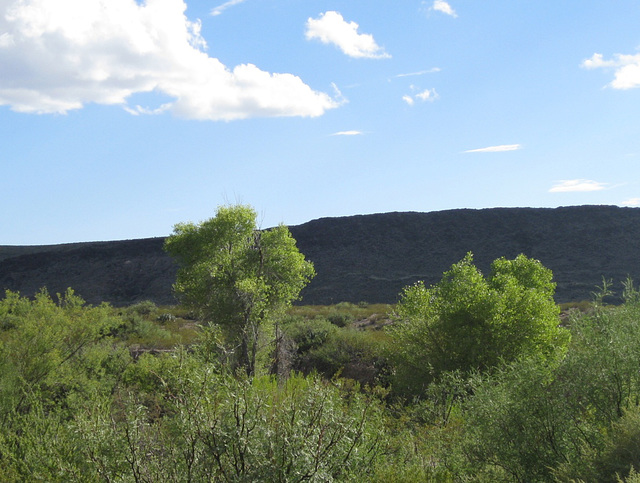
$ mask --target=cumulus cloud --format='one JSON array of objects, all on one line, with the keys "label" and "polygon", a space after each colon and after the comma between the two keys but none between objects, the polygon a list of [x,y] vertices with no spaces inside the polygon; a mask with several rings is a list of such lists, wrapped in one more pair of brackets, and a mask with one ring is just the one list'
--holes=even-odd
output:
[{"label": "cumulus cloud", "polygon": [[242,3],[246,1],[247,0],[230,0],[216,7],[211,10],[211,15],[213,16],[217,16],[222,14],[224,10],[228,9],[229,8]]},{"label": "cumulus cloud", "polygon": [[347,131],[343,131],[337,132],[332,134],[332,136],[352,136],[361,135],[364,133],[358,130],[349,130]]},{"label": "cumulus cloud", "polygon": [[608,85],[613,88],[618,89],[627,89],[640,87],[640,54],[631,55],[615,54],[611,60],[605,60],[603,54],[595,53],[592,57],[583,61],[581,67],[588,69],[596,69],[601,68],[614,70],[614,79]]},{"label": "cumulus cloud", "polygon": [[464,153],[478,153],[497,152],[501,152],[518,150],[523,147],[519,144],[511,144],[509,145],[500,145],[492,146],[464,151]]},{"label": "cumulus cloud", "polygon": [[[0,105],[7,105],[16,111],[30,113],[65,113],[89,103],[121,105],[131,112],[142,114],[168,111],[183,118],[207,120],[229,120],[263,116],[318,116],[341,103],[327,94],[315,91],[296,76],[288,73],[268,73],[251,64],[242,64],[231,69],[206,54],[206,42],[200,34],[200,21],[189,21],[185,15],[186,5],[183,0],[147,0],[143,3],[130,0],[5,0],[0,3],[0,97]],[[171,99],[157,110],[127,105],[127,99],[134,94],[155,92]]]},{"label": "cumulus cloud", "polygon": [[587,192],[598,191],[606,189],[607,184],[591,180],[583,179],[575,179],[571,180],[563,180],[558,182],[548,190],[552,193],[563,192]]},{"label": "cumulus cloud", "polygon": [[446,1],[442,0],[435,0],[431,8],[432,10],[437,11],[456,18],[457,14],[453,8]]},{"label": "cumulus cloud", "polygon": [[358,58],[390,58],[391,56],[385,52],[383,48],[377,45],[372,35],[362,33],[358,33],[359,26],[355,21],[347,22],[338,11],[328,11],[323,13],[317,18],[309,18],[307,22],[305,35],[308,40],[317,39],[326,44],[335,44],[342,52],[351,57]]}]

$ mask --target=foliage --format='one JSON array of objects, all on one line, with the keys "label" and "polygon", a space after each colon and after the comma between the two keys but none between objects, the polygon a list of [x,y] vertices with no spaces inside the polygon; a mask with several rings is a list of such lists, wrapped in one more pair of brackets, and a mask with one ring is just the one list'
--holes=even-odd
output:
[{"label": "foliage", "polygon": [[173,234],[165,241],[165,248],[181,265],[174,288],[185,305],[197,311],[201,319],[225,327],[232,347],[238,347],[238,364],[250,374],[254,374],[261,326],[264,322],[277,316],[297,298],[301,290],[314,275],[313,267],[298,250],[289,230],[283,225],[264,231],[258,230],[256,225],[257,213],[248,206],[221,206],[214,217],[197,225],[192,223],[183,223],[175,226]]},{"label": "foliage", "polygon": [[607,435],[604,450],[597,458],[594,465],[597,470],[598,481],[618,481],[619,478],[640,470],[640,407],[632,405],[621,418],[613,423]]},{"label": "foliage", "polygon": [[371,464],[382,451],[381,424],[383,420],[380,405],[371,397],[355,393],[344,399],[341,389],[318,379],[294,375],[282,386],[272,377],[234,377],[203,364],[194,365],[191,357],[184,353],[176,357],[163,357],[163,372],[146,371],[148,380],[156,374],[156,388],[163,411],[154,410],[134,392],[125,393],[116,405],[104,405],[89,410],[79,419],[77,428],[83,439],[83,450],[93,464],[93,470],[107,480],[116,479],[125,474],[137,475],[146,481],[329,481],[355,474],[364,475],[371,471]]},{"label": "foliage", "polygon": [[453,265],[438,284],[428,288],[421,282],[404,289],[395,314],[397,321],[391,329],[392,355],[396,360],[397,388],[400,393],[419,395],[423,393],[427,385],[448,371],[459,371],[485,370],[506,362],[529,356],[552,358],[564,349],[568,341],[568,332],[559,326],[559,311],[553,299],[555,285],[552,281],[552,273],[538,262],[520,254],[515,260],[497,259],[492,265],[491,275],[486,279],[473,264],[473,258],[470,252],[464,259]]},{"label": "foliage", "polygon": [[[289,341],[294,367],[308,374],[293,372],[287,378],[250,375],[235,366],[221,327],[215,324],[199,328],[197,341],[188,347],[172,346],[171,350],[137,352],[126,346],[140,340],[162,345],[157,331],[180,332],[188,314],[185,308],[158,308],[145,303],[126,308],[87,305],[70,290],[54,299],[43,291],[31,300],[9,291],[0,303],[0,481],[400,481],[567,481],[640,482],[640,293],[629,279],[623,283],[623,306],[605,305],[599,295],[586,311],[572,310],[563,322],[571,336],[567,350],[556,353],[548,340],[533,348],[517,338],[513,327],[538,327],[530,319],[550,313],[539,307],[552,295],[550,279],[529,259],[495,262],[493,274],[486,280],[468,260],[446,273],[442,283],[430,289],[432,305],[445,315],[463,323],[472,310],[483,316],[472,320],[491,334],[473,333],[486,344],[512,342],[517,348],[506,348],[501,356],[481,355],[482,364],[428,373],[418,398],[387,397],[396,386],[380,388],[389,383],[385,344],[402,353],[404,343],[416,351],[427,337],[399,340],[396,331],[365,330],[362,320],[375,317],[371,306],[296,307],[278,321],[283,341]],[[340,328],[325,318],[332,313],[352,313],[355,322]],[[395,358],[395,371],[408,376],[413,367],[401,367],[406,359]],[[453,332],[461,343],[469,343],[463,330]],[[434,315],[417,302],[414,313]],[[174,315],[158,322],[159,313]],[[516,317],[519,313],[529,318],[527,324]],[[456,304],[436,299],[446,295]]]},{"label": "foliage", "polygon": [[[74,295],[73,290],[68,290],[56,304],[44,290],[38,293],[33,301],[9,291],[0,303],[0,325],[4,328],[0,333],[0,417],[14,411],[21,413],[29,410],[31,398],[36,397],[45,404],[52,404],[76,392],[83,392],[92,386],[91,376],[104,375],[104,365],[108,365],[110,356],[117,356],[115,351],[105,353],[99,343],[117,322],[112,316],[109,306],[85,308],[82,299]],[[81,381],[70,367],[81,366],[86,379]],[[96,359],[96,351],[101,352]]]},{"label": "foliage", "polygon": [[307,319],[291,316],[282,323],[284,335],[291,344],[291,366],[293,370],[308,374],[316,372],[329,379],[339,376],[357,381],[361,384],[370,386],[380,384],[384,379],[387,366],[383,353],[383,346],[387,336],[384,332],[349,328],[341,328],[322,317]]},{"label": "foliage", "polygon": [[286,312],[292,316],[302,317],[306,319],[320,318],[324,318],[332,321],[335,325],[342,326],[367,324],[367,328],[380,328],[383,323],[387,321],[391,306],[387,304],[373,304],[361,303],[357,305],[346,302],[342,302],[335,305],[316,305],[310,306],[294,305]]},{"label": "foliage", "polygon": [[191,320],[189,314],[184,310],[178,307],[157,307],[153,302],[145,301],[130,306],[111,309],[115,322],[108,334],[113,337],[136,350],[169,350],[181,344],[189,345],[197,339],[199,332],[197,325]]},{"label": "foliage", "polygon": [[628,475],[631,468],[638,469],[640,455],[637,451],[640,431],[638,408],[640,397],[640,306],[634,294],[629,291],[626,303],[619,307],[598,306],[587,314],[574,313],[569,323],[572,334],[571,343],[564,359],[550,363],[538,358],[522,359],[506,366],[476,383],[471,397],[464,403],[465,425],[464,451],[475,475],[484,471],[502,471],[505,479],[520,481],[615,481]]},{"label": "foliage", "polygon": [[376,396],[339,381],[328,382],[316,376],[293,375],[284,382],[268,376],[254,377],[229,372],[222,358],[210,358],[220,340],[214,328],[205,329],[202,345],[159,355],[143,354],[135,361],[109,334],[132,315],[126,311],[120,316],[109,306],[89,307],[70,292],[56,305],[45,292],[32,301],[9,292],[0,303],[0,319],[4,327],[0,334],[0,480],[5,481],[318,481],[344,480],[371,475],[386,446],[383,407]]},{"label": "foliage", "polygon": [[318,317],[308,320],[297,318],[292,318],[282,324],[284,333],[292,340],[295,345],[296,352],[301,355],[311,350],[319,348],[324,344],[339,330],[335,325],[325,318]]},{"label": "foliage", "polygon": [[68,481],[81,479],[83,462],[78,457],[74,434],[69,425],[80,407],[97,397],[105,397],[110,394],[130,361],[129,351],[110,342],[108,334],[120,323],[109,306],[89,307],[69,289],[64,295],[58,295],[58,304],[43,290],[31,300],[9,291],[0,303],[0,372],[0,440],[0,479],[7,481],[41,480],[46,481]]},{"label": "foliage", "polygon": [[344,327],[352,323],[355,319],[353,315],[346,313],[335,312],[328,316],[328,320],[333,324],[339,327]]},{"label": "foliage", "polygon": [[157,306],[154,302],[147,300],[135,304],[128,307],[127,311],[135,313],[141,316],[146,316],[157,310]]},{"label": "foliage", "polygon": [[472,463],[472,473],[490,471],[504,476],[500,479],[518,481],[551,481],[551,469],[572,455],[571,443],[576,441],[577,434],[570,435],[572,430],[577,430],[554,382],[552,369],[538,360],[529,359],[518,361],[501,369],[491,376],[476,383],[473,396],[465,404],[465,439],[463,444],[464,452]]}]

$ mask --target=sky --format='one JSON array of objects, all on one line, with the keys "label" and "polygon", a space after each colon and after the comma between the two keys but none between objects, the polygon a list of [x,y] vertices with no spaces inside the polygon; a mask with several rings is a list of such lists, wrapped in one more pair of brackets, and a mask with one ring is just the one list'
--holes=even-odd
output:
[{"label": "sky", "polygon": [[296,225],[318,218],[398,211],[427,212],[463,208],[593,205],[640,206],[640,0],[562,2],[523,0],[347,0],[0,0],[0,245],[38,245],[90,241],[132,239],[170,235],[176,223],[206,221],[222,204],[251,204],[259,214],[259,226]]}]

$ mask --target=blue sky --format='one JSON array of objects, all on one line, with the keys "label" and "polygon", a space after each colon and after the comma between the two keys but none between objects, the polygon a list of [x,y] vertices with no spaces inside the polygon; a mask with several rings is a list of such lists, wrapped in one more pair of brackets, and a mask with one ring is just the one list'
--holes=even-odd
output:
[{"label": "blue sky", "polygon": [[219,1],[189,0],[0,0],[0,246],[140,238],[169,235],[175,223],[208,219],[222,203],[248,203],[257,209],[263,227],[300,224],[319,217],[398,211],[433,211],[459,208],[544,207],[590,204],[640,206],[640,0],[562,2],[507,0],[394,1],[246,0]]}]

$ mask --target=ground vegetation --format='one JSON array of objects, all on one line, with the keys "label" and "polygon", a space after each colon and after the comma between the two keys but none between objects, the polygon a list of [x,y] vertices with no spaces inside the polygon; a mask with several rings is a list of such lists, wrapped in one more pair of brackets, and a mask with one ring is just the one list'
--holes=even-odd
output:
[{"label": "ground vegetation", "polygon": [[[232,333],[190,306],[160,306],[148,301],[124,307],[85,304],[72,290],[54,295],[42,290],[33,298],[8,291],[0,302],[0,481],[239,481],[350,481],[637,482],[640,469],[640,293],[631,280],[604,285],[591,302],[551,308],[552,274],[530,258],[498,259],[485,277],[468,256],[452,266],[434,286],[409,285],[397,306],[343,303],[327,306],[290,307],[277,316],[282,332],[264,331],[265,346],[251,375],[227,354]],[[428,346],[434,329],[451,355],[451,366]],[[418,374],[410,359],[393,355],[412,348],[428,370]],[[273,371],[273,360],[286,354],[288,371]],[[611,291],[617,291],[622,304],[607,305]],[[475,357],[463,357],[456,341]],[[410,339],[403,324],[413,324]],[[274,351],[277,336],[281,352]]]}]

